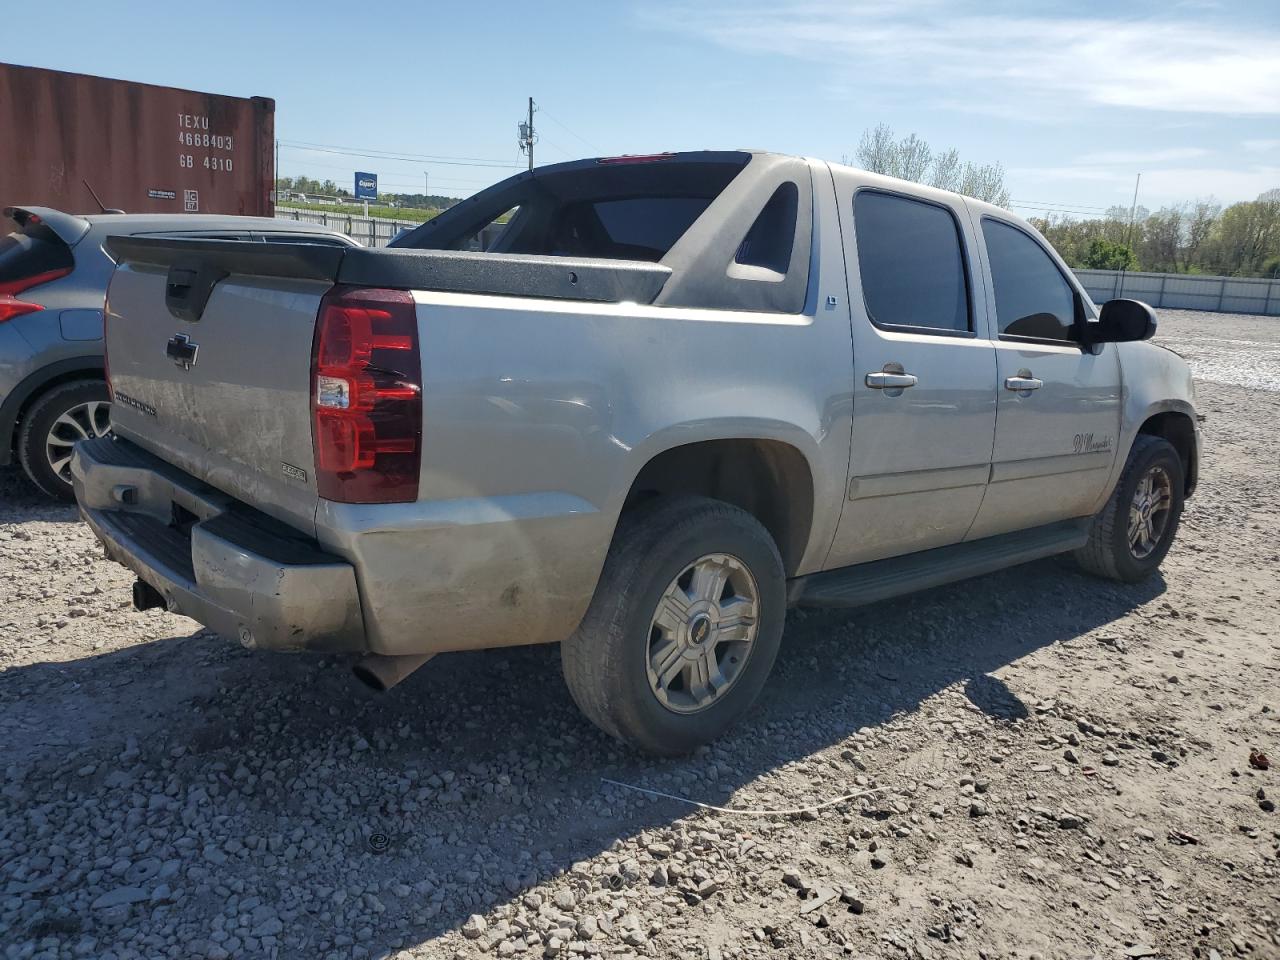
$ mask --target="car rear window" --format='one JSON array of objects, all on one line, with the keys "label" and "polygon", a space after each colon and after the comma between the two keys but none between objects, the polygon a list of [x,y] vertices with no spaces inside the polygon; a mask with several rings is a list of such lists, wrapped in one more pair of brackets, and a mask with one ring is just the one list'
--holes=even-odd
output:
[{"label": "car rear window", "polygon": [[75,264],[71,249],[45,224],[33,224],[18,232],[12,233],[0,239],[0,285],[7,284],[48,273],[68,270]]}]

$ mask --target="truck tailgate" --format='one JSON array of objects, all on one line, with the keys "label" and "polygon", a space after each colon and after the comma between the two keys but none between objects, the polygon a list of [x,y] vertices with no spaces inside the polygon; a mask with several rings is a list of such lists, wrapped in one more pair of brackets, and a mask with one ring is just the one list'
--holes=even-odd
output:
[{"label": "truck tailgate", "polygon": [[[300,269],[286,258],[276,258],[284,271],[313,275],[288,276],[238,272],[235,255],[203,257],[194,249],[192,259],[166,264],[133,259],[118,266],[108,292],[106,342],[109,374],[114,396],[113,430],[190,474],[312,535],[317,501],[314,477],[310,398],[310,370],[313,335],[320,301],[333,282],[322,275],[330,268]],[[246,262],[254,270],[273,269],[269,258],[266,264]]]},{"label": "truck tailgate", "polygon": [[104,245],[117,264],[108,292],[106,331],[108,370],[115,401],[111,418],[116,432],[193,476],[313,536],[318,499],[313,442],[311,382],[312,348],[322,299],[334,286],[404,291],[418,289],[610,302],[652,302],[672,271],[654,263],[580,258],[425,250],[372,250],[303,244],[263,244],[218,240],[110,237]]}]

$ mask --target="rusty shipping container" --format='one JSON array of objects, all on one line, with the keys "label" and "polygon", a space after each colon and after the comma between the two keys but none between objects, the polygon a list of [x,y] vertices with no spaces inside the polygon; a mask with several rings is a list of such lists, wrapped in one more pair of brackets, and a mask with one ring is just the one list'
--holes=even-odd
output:
[{"label": "rusty shipping container", "polygon": [[[129,212],[204,213],[272,216],[274,100],[262,97],[240,98],[50,70],[0,63],[0,209],[12,205],[44,205],[75,213],[99,213],[95,192],[104,206]],[[0,233],[7,233],[15,224],[0,217]]]}]

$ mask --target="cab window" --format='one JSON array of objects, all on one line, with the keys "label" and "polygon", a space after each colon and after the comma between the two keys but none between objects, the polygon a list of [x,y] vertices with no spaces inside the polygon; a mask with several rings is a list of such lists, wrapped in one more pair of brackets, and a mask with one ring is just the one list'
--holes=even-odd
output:
[{"label": "cab window", "polygon": [[1074,342],[1073,332],[1077,308],[1076,294],[1047,253],[1027,234],[1016,227],[985,217],[982,226],[994,286],[998,331],[1001,338]]},{"label": "cab window", "polygon": [[971,330],[967,276],[958,225],[952,213],[940,205],[897,195],[864,190],[854,196],[854,216],[858,259],[866,310],[876,326],[916,329],[925,332],[965,333]]}]

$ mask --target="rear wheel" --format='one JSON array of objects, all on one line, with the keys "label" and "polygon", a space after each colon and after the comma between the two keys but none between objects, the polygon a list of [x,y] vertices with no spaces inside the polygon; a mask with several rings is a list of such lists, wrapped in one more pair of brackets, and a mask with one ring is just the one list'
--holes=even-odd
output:
[{"label": "rear wheel", "polygon": [[771,536],[749,513],[722,502],[696,497],[679,497],[640,508],[622,519],[590,607],[576,633],[562,644],[562,662],[567,685],[583,713],[605,732],[648,753],[679,756],[717,737],[746,712],[763,687],[775,659],[785,619],[785,580],[781,560]]},{"label": "rear wheel", "polygon": [[74,494],[71,483],[70,464],[73,445],[78,441],[105,435],[110,431],[110,401],[106,384],[100,381],[80,380],[56,386],[38,398],[26,411],[18,442],[18,455],[21,464],[31,481],[47,495],[65,501],[74,500]]},{"label": "rear wheel", "polygon": [[1075,552],[1075,560],[1087,572],[1123,582],[1139,582],[1154,573],[1172,545],[1182,513],[1185,488],[1183,464],[1175,448],[1164,438],[1140,434],[1135,441],[1120,480],[1105,507],[1092,520],[1088,544]]}]

